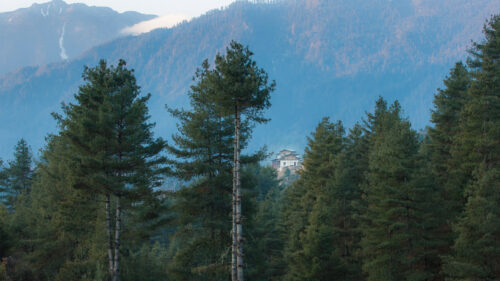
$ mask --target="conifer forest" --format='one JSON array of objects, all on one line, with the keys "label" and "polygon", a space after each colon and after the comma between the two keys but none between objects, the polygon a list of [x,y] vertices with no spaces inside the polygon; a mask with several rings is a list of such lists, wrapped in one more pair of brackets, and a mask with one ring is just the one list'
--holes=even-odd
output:
[{"label": "conifer forest", "polygon": [[435,92],[430,127],[413,128],[400,103],[379,97],[368,112],[354,126],[346,127],[343,122],[324,117],[306,135],[307,145],[302,154],[302,169],[295,175],[285,174],[281,178],[269,163],[271,152],[263,145],[258,149],[249,149],[254,129],[269,120],[265,113],[272,109],[271,96],[280,85],[254,59],[251,47],[233,41],[219,54],[202,62],[193,76],[188,96],[190,104],[185,108],[165,105],[164,116],[176,121],[178,131],[170,136],[156,136],[148,108],[151,94],[142,92],[133,71],[123,59],[114,65],[103,59],[96,65],[87,65],[82,73],[83,81],[71,102],[65,103],[52,115],[58,127],[57,133],[48,134],[38,158],[26,140],[21,138],[12,152],[11,160],[0,161],[0,280],[15,281],[334,281],[500,281],[500,18],[497,14],[484,23],[482,39],[471,44],[466,61],[456,63],[444,80],[443,87]]}]

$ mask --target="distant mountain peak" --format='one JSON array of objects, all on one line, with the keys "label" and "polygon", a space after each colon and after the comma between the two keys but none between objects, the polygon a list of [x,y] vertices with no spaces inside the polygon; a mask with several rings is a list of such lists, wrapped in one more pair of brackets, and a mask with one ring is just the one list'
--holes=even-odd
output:
[{"label": "distant mountain peak", "polygon": [[0,41],[3,45],[0,49],[0,75],[28,66],[37,66],[55,62],[61,62],[75,58],[81,55],[92,47],[108,42],[123,35],[120,30],[155,17],[134,12],[119,13],[107,7],[98,7],[77,3],[69,4],[62,0],[53,0],[48,2],[34,4],[29,7],[15,10],[10,12],[0,13]]},{"label": "distant mountain peak", "polygon": [[53,0],[49,2],[40,3],[36,3],[32,4],[31,9],[40,9],[40,12],[43,17],[45,17],[56,14],[60,14],[62,13],[64,8],[65,8],[70,5],[68,4],[62,0]]},{"label": "distant mountain peak", "polygon": [[70,5],[65,2],[66,1],[60,0],[51,0],[53,1],[49,1],[40,3],[34,3],[30,6],[32,7],[45,6],[51,6],[55,7],[64,5],[65,6]]}]

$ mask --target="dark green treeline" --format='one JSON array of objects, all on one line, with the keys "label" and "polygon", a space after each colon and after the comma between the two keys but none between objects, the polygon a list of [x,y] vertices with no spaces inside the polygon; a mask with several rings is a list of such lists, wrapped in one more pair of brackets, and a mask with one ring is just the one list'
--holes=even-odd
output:
[{"label": "dark green treeline", "polygon": [[[344,280],[375,281],[453,281],[500,280],[500,17],[494,16],[485,24],[483,41],[472,46],[468,60],[453,67],[435,96],[431,128],[418,132],[412,129],[400,104],[379,98],[372,111],[350,129],[339,122],[323,118],[309,136],[299,177],[278,180],[274,168],[258,165],[266,156],[265,149],[241,156],[242,171],[245,279],[249,280],[314,281]],[[178,125],[178,131],[167,142],[153,137],[146,105],[149,95],[141,96],[132,73],[122,61],[115,67],[104,63],[84,71],[85,82],[76,96],[77,102],[63,107],[63,115],[57,115],[61,132],[48,138],[40,158],[34,161],[27,143],[21,139],[15,148],[13,160],[6,163],[0,162],[0,280],[231,280],[231,243],[234,117],[221,110],[218,90],[207,77],[215,73],[206,60],[195,74],[189,97],[189,109],[167,109]],[[251,141],[252,121],[243,117],[240,128],[242,150]]]}]

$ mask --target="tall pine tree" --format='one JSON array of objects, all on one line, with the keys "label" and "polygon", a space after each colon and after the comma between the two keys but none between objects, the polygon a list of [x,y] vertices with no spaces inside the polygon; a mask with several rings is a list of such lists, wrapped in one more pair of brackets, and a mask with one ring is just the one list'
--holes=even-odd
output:
[{"label": "tall pine tree", "polygon": [[341,170],[341,164],[345,164],[345,145],[344,128],[340,122],[332,123],[326,117],[318,126],[305,151],[304,158],[304,169],[300,178],[289,188],[285,202],[285,226],[288,230],[285,251],[287,266],[286,280],[331,280],[335,278],[339,280],[360,280],[359,269],[355,264],[360,262],[353,259],[353,242],[356,231],[351,223],[353,213],[351,207],[354,199],[359,198],[360,194],[353,186],[348,186],[346,172]]},{"label": "tall pine tree", "polygon": [[434,107],[431,120],[435,126],[429,129],[429,140],[425,145],[425,151],[428,155],[427,162],[423,164],[429,169],[427,174],[433,177],[434,184],[439,190],[440,195],[445,207],[443,221],[441,228],[442,237],[448,242],[440,248],[441,255],[446,255],[450,253],[451,248],[455,236],[452,230],[452,224],[455,223],[462,212],[465,205],[465,196],[464,192],[467,182],[470,177],[470,171],[463,169],[459,141],[461,113],[468,99],[467,91],[469,90],[471,81],[470,73],[463,63],[457,63],[451,70],[449,75],[444,81],[445,88],[438,91],[434,98]]},{"label": "tall pine tree", "polygon": [[104,230],[101,226],[104,222],[104,214],[100,211],[103,206],[102,197],[98,194],[76,189],[72,187],[75,183],[74,166],[66,159],[65,154],[69,152],[69,147],[60,136],[53,136],[48,139],[48,143],[43,151],[41,160],[38,165],[28,206],[19,211],[20,221],[24,224],[24,231],[19,233],[19,247],[27,249],[25,258],[34,262],[30,266],[35,273],[43,280],[87,280],[93,278],[99,280],[97,271],[105,260],[106,250],[105,252],[106,239]]},{"label": "tall pine tree", "polygon": [[268,75],[265,70],[258,67],[256,63],[252,58],[253,54],[250,50],[239,43],[232,41],[227,49],[225,55],[217,55],[215,59],[215,69],[209,73],[214,89],[214,102],[225,116],[232,116],[234,119],[234,134],[233,186],[233,256],[232,281],[244,281],[243,273],[244,269],[243,254],[243,231],[242,224],[243,220],[242,211],[242,197],[240,175],[240,154],[241,150],[240,143],[240,135],[242,119],[247,122],[256,123],[262,123],[267,121],[263,116],[263,111],[270,107],[270,93],[275,89],[275,82],[268,82]]},{"label": "tall pine tree", "polygon": [[363,191],[363,187],[366,183],[365,175],[368,169],[369,135],[360,124],[356,124],[350,131],[346,139],[345,149],[339,156],[339,162],[335,177],[335,190],[334,194],[336,211],[334,216],[336,222],[336,226],[335,230],[338,234],[337,244],[340,257],[346,268],[343,280],[364,280],[361,269],[361,249],[360,242],[361,238],[360,225],[360,216],[363,210],[363,203],[362,199]]},{"label": "tall pine tree", "polygon": [[432,254],[426,245],[432,241],[433,237],[426,237],[421,229],[431,228],[435,225],[427,226],[427,219],[433,215],[427,204],[429,199],[436,195],[434,189],[423,181],[419,179],[418,140],[416,132],[411,130],[409,122],[401,118],[401,108],[397,102],[388,108],[385,101],[378,99],[375,114],[370,115],[371,134],[370,138],[371,146],[369,160],[369,170],[367,174],[368,183],[365,187],[366,208],[362,226],[363,270],[369,280],[431,280],[435,278],[436,270],[427,261]]},{"label": "tall pine tree", "polygon": [[500,200],[498,196],[500,173],[498,166],[500,162],[500,60],[500,16],[496,15],[484,26],[485,41],[481,43],[474,43],[469,62],[473,79],[468,94],[468,100],[464,107],[460,124],[459,142],[463,164],[468,170],[472,170],[472,177],[466,190],[468,200],[464,215],[457,224],[456,230],[458,237],[455,242],[453,255],[449,257],[445,270],[451,280],[496,280],[500,279],[500,225]]},{"label": "tall pine tree", "polygon": [[[164,142],[160,139],[154,139],[151,130],[154,124],[148,122],[149,116],[146,104],[151,95],[141,96],[132,70],[127,69],[125,61],[120,60],[117,66],[109,66],[102,59],[96,68],[85,68],[83,75],[84,83],[75,96],[76,103],[63,106],[64,117],[56,115],[60,124],[62,136],[70,148],[67,156],[76,169],[75,187],[104,195],[106,199],[106,228],[108,240],[108,273],[113,281],[119,279],[121,221],[123,207],[151,202],[148,198],[154,197],[153,188],[159,185],[160,168],[165,159],[157,155],[164,149]],[[112,195],[114,199],[114,228],[111,219]]]},{"label": "tall pine tree", "polygon": [[[216,104],[214,100],[216,88],[213,83],[213,72],[206,59],[197,71],[194,78],[195,82],[189,93],[191,110],[179,110],[169,109],[170,113],[179,120],[178,128],[180,132],[172,137],[175,145],[168,145],[168,150],[175,157],[169,162],[173,165],[169,174],[185,182],[187,186],[177,191],[174,206],[177,216],[176,220],[179,225],[173,237],[173,246],[174,256],[170,271],[175,280],[227,280],[230,276],[227,269],[231,263],[229,247],[231,243],[231,225],[227,223],[231,212],[232,181],[234,130],[234,117],[225,115]],[[250,132],[249,121],[245,120],[240,125],[240,147],[245,148]],[[262,158],[262,151],[255,154],[241,157],[242,164],[253,163]]]},{"label": "tall pine tree", "polygon": [[187,186],[177,191],[174,209],[179,226],[173,237],[174,255],[170,270],[173,280],[228,280],[229,276],[227,269],[229,264],[228,247],[231,243],[230,232],[231,226],[226,222],[230,221],[232,184],[231,171],[233,158],[232,147],[234,131],[233,119],[222,115],[216,109],[210,96],[213,90],[207,78],[210,71],[208,61],[205,60],[194,76],[195,83],[188,94],[190,98],[191,110],[169,110],[173,117],[177,118],[179,133],[172,136],[175,145],[168,145],[168,151],[173,155],[171,175],[187,183]]}]

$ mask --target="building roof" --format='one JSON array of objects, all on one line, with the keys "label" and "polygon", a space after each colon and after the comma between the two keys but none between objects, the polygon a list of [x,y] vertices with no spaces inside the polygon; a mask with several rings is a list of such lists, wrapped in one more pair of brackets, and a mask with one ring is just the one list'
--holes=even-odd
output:
[{"label": "building roof", "polygon": [[292,150],[285,149],[281,150],[278,154],[297,154],[296,151]]},{"label": "building roof", "polygon": [[295,154],[293,155],[286,155],[279,160],[300,160],[298,156]]},{"label": "building roof", "polygon": [[282,160],[300,160],[298,153],[297,154],[294,150],[282,149],[277,155],[275,161]]}]

